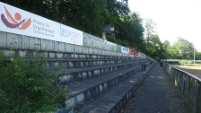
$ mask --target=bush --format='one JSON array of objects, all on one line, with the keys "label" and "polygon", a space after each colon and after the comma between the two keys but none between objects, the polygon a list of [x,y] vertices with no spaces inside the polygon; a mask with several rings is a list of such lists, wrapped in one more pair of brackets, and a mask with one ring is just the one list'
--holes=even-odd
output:
[{"label": "bush", "polygon": [[192,61],[188,61],[188,65],[192,65],[194,63]]},{"label": "bush", "polygon": [[169,62],[166,62],[173,65],[177,65],[181,63],[179,61],[177,62],[167,61]]},{"label": "bush", "polygon": [[67,89],[55,83],[55,79],[59,76],[55,75],[48,75],[48,69],[46,69],[44,65],[45,61],[43,57],[40,57],[40,60],[36,61],[35,60],[28,62],[23,58],[17,57],[19,58],[12,58],[12,60],[8,63],[5,62],[3,53],[0,50],[0,104],[0,108],[1,112],[10,113],[19,113],[40,112],[48,112],[57,111],[55,110],[62,107],[58,100],[60,98],[65,96],[65,93]]},{"label": "bush", "polygon": [[185,66],[186,65],[192,65],[194,63],[192,61],[184,60],[183,60],[179,62],[180,64]]}]

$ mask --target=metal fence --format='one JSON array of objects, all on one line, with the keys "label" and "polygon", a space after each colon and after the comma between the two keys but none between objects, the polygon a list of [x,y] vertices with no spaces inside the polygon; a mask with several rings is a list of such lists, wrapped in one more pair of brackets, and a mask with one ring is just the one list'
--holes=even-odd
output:
[{"label": "metal fence", "polygon": [[180,90],[181,91],[183,96],[187,97],[191,104],[194,110],[194,113],[201,113],[201,78],[198,77],[194,75],[177,68],[174,66],[170,65],[166,63],[164,63],[163,66],[164,68],[170,76],[174,79],[175,83],[175,87],[176,85]]}]

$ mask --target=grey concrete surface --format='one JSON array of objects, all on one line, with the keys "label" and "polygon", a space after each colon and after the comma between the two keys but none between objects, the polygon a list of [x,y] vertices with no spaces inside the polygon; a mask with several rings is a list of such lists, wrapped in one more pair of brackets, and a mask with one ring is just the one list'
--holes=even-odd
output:
[{"label": "grey concrete surface", "polygon": [[106,74],[99,76],[89,79],[87,79],[83,81],[79,81],[73,82],[70,84],[68,86],[70,90],[68,91],[68,95],[72,95],[87,89],[89,89],[89,88],[101,83],[102,83],[108,80],[115,78],[119,76],[121,76],[121,74],[132,71],[135,68],[140,67],[138,66],[133,66],[135,67],[126,68],[127,69],[118,70],[114,72]]},{"label": "grey concrete surface", "polygon": [[174,86],[174,82],[171,80],[169,76],[165,75],[165,74],[162,68],[158,65],[158,64],[154,66],[147,77],[141,85],[135,95],[130,105],[127,109],[122,112],[125,113],[187,113],[183,101],[182,96],[180,96],[176,90],[176,87]]},{"label": "grey concrete surface", "polygon": [[[87,103],[83,104],[83,106],[76,108],[76,113],[78,112],[83,113],[108,113],[122,98],[133,86],[137,87],[138,82],[144,75],[145,77],[146,72],[144,71],[142,72],[138,72],[134,74],[133,74],[127,79],[121,82],[117,85],[106,92],[102,95],[98,97],[93,100],[92,100]],[[148,70],[148,68],[152,67],[149,65],[147,68],[147,72]],[[117,73],[119,73],[118,71]],[[121,107],[120,105],[119,107]]]},{"label": "grey concrete surface", "polygon": [[122,82],[117,86],[111,89],[106,93],[102,95],[98,98],[97,98],[94,100],[88,103],[86,107],[82,108],[82,110],[78,112],[87,113],[108,113],[113,106],[123,97],[126,93],[138,80],[142,75],[141,73],[137,73],[135,74],[128,79]]}]

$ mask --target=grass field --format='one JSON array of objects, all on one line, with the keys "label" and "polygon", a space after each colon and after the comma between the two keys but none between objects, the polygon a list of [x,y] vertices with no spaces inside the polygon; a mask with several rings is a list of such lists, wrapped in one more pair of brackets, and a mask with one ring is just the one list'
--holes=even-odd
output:
[{"label": "grass field", "polygon": [[193,65],[187,66],[175,65],[176,67],[181,69],[192,74],[200,77],[201,79],[201,65]]}]

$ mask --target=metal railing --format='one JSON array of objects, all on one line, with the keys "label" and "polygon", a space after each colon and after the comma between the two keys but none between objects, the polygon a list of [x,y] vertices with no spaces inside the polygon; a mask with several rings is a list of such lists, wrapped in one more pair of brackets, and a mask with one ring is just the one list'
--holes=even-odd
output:
[{"label": "metal railing", "polygon": [[194,112],[195,113],[201,113],[201,78],[198,77],[194,75],[177,68],[174,66],[170,65],[166,63],[164,63],[163,66],[164,68],[167,72],[174,80],[175,82],[175,86],[176,86],[180,89],[183,96],[186,97],[187,97],[191,104],[193,108]]}]

